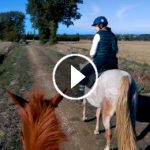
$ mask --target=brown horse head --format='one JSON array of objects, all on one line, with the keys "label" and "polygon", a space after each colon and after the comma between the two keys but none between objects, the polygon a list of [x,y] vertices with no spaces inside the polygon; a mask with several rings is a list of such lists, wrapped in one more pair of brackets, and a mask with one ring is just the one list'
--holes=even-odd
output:
[{"label": "brown horse head", "polygon": [[28,95],[28,101],[23,98],[16,95],[10,92],[7,93],[11,96],[11,97],[18,107],[20,116],[21,116],[22,134],[22,139],[24,150],[59,150],[59,146],[67,139],[66,136],[62,130],[60,124],[60,122],[57,117],[55,113],[55,109],[58,105],[58,104],[63,98],[60,94],[57,95],[50,99],[44,99],[44,93],[40,91],[33,91],[35,92],[30,92]]}]

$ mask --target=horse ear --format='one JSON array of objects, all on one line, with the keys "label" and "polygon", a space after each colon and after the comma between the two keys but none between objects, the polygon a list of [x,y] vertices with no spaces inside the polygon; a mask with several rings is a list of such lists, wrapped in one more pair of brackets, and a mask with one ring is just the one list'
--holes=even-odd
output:
[{"label": "horse ear", "polygon": [[15,103],[21,107],[23,107],[29,102],[27,101],[21,97],[16,95],[9,91],[8,92],[9,95]]},{"label": "horse ear", "polygon": [[[60,102],[63,98],[63,96],[59,94],[55,95],[53,98],[52,97],[50,101],[53,106],[56,107],[57,107]],[[62,92],[65,93],[66,93],[67,89],[66,89]]]}]

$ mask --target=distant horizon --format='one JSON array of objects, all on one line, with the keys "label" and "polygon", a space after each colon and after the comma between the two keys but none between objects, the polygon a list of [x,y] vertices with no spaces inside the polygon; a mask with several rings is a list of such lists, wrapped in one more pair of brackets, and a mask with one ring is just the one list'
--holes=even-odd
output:
[{"label": "distant horizon", "polygon": [[[117,35],[150,35],[150,33],[114,33]],[[65,33],[57,33],[57,35],[65,35],[63,34],[70,35],[78,35],[76,34],[83,35],[94,35],[94,33],[90,33],[92,34],[88,33],[81,33],[83,34],[79,33],[73,33],[75,34],[67,33],[69,34]],[[35,34],[31,32],[26,32],[28,33],[24,33],[27,34]],[[35,35],[38,35],[36,32]]]}]

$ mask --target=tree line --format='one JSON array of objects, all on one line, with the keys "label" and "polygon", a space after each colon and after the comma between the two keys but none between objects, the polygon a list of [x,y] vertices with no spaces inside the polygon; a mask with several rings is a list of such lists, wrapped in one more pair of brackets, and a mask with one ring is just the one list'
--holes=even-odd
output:
[{"label": "tree line", "polygon": [[120,40],[127,41],[150,41],[150,34],[118,34],[117,36],[118,40],[119,40],[122,41]]},{"label": "tree line", "polygon": [[24,34],[24,22],[25,16],[22,12],[14,11],[9,11],[11,12],[0,13],[0,38],[1,40],[14,41],[19,41],[21,39]]},{"label": "tree line", "polygon": [[[56,37],[56,41],[80,41],[80,35],[78,34],[74,34],[70,35],[66,34],[57,34]],[[27,33],[25,36],[25,39],[32,40],[39,40],[40,38],[38,34]],[[43,42],[45,42],[44,40]],[[46,40],[47,42],[47,39]]]},{"label": "tree line", "polygon": [[[121,41],[150,41],[150,34],[116,34],[118,40]],[[87,35],[80,35],[80,39],[91,40],[92,40],[94,35],[90,34],[85,34]]]},{"label": "tree line", "polygon": [[[55,43],[57,40],[57,35],[56,37],[58,27],[60,23],[64,24],[68,27],[73,24],[73,20],[75,20],[80,19],[81,15],[78,11],[78,4],[82,4],[83,0],[33,0],[28,0],[28,2],[26,6],[26,10],[27,14],[30,14],[33,28],[38,29],[39,35],[39,39],[44,42],[51,41],[49,42]],[[0,13],[0,39],[4,40],[13,41],[17,41],[21,39],[24,35],[24,26],[25,16],[26,15],[21,12],[13,11],[10,12]]]}]

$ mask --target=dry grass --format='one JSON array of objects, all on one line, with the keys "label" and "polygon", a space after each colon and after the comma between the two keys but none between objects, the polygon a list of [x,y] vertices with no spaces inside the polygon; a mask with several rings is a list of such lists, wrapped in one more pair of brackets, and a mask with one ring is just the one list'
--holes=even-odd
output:
[{"label": "dry grass", "polygon": [[[137,62],[145,64],[144,63],[150,64],[150,42],[138,41],[119,41],[119,57],[128,59],[129,60],[130,60]],[[88,54],[90,50],[92,42],[93,41],[87,40],[82,40],[79,42],[61,42],[61,45],[70,46],[73,48],[80,48],[88,51],[85,53]]]},{"label": "dry grass", "polygon": [[146,63],[150,65],[150,42],[138,41],[129,41],[131,42],[127,41],[129,42],[121,41],[123,42],[119,42],[119,46],[120,52],[119,57],[126,58],[126,59],[135,61],[141,63]]},{"label": "dry grass", "polygon": [[5,48],[10,46],[12,43],[13,42],[1,42],[0,40],[0,50],[6,49]]}]

